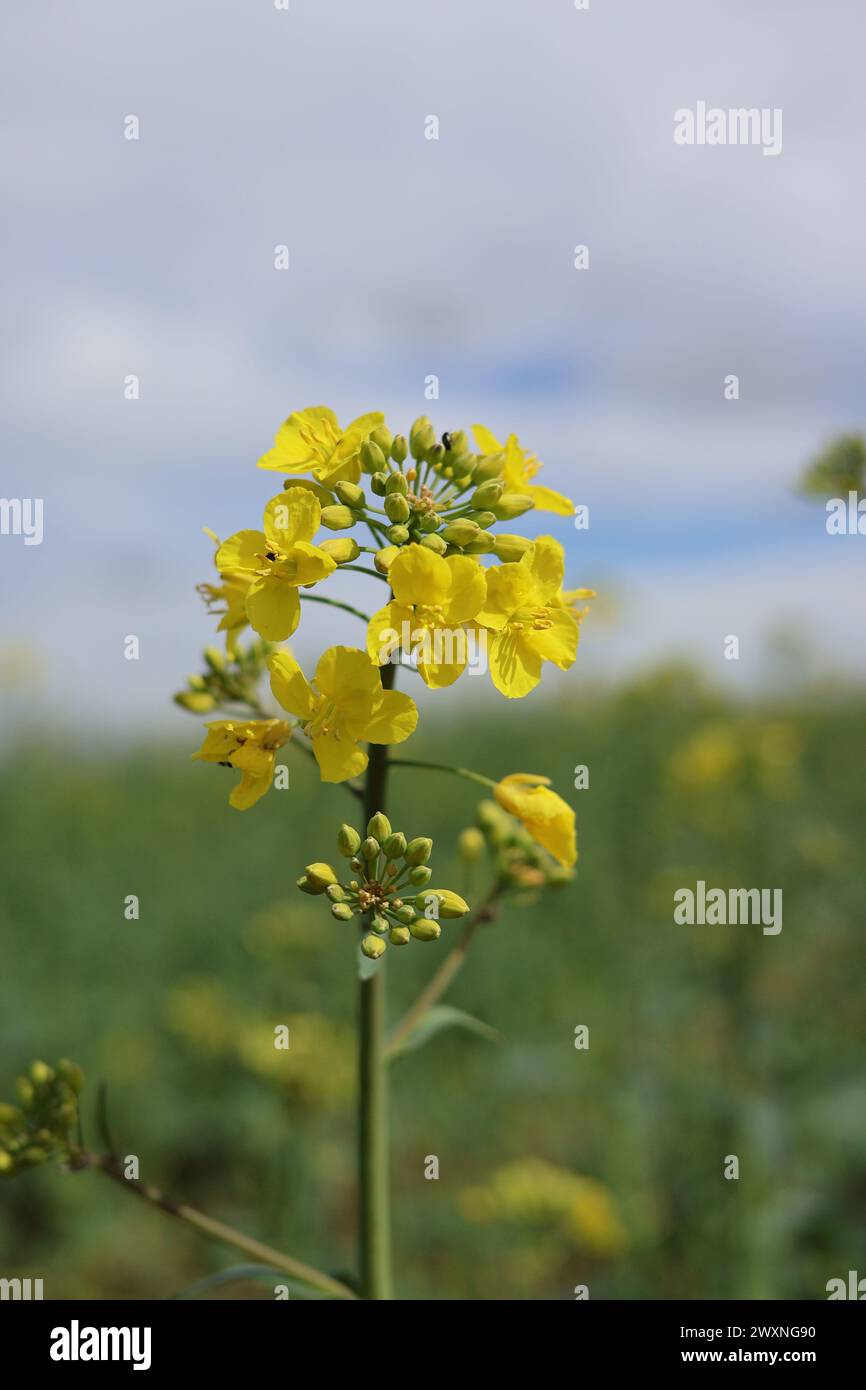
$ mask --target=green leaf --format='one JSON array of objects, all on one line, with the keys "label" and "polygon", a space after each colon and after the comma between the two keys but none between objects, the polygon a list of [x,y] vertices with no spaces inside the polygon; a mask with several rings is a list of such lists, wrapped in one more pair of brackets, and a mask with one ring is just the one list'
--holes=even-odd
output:
[{"label": "green leaf", "polygon": [[171,1296],[173,1300],[192,1299],[222,1285],[257,1280],[267,1280],[273,1286],[278,1284],[287,1286],[292,1294],[307,1298],[322,1296],[318,1291],[309,1286],[295,1281],[281,1270],[265,1265],[250,1264],[233,1266],[216,1272],[188,1286]]},{"label": "green leaf", "polygon": [[418,1049],[439,1033],[448,1028],[460,1028],[473,1033],[490,1041],[499,1041],[500,1035],[494,1028],[464,1011],[448,1005],[437,1005],[427,1011],[407,1036],[390,1055],[389,1060]]}]

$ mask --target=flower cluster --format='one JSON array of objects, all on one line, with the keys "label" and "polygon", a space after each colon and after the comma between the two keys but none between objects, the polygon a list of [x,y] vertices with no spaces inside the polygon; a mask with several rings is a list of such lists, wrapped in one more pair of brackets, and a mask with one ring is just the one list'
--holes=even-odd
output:
[{"label": "flower cluster", "polygon": [[432,851],[432,839],[418,836],[408,841],[402,832],[393,830],[387,817],[379,811],[369,820],[365,838],[352,826],[343,823],[338,834],[338,848],[353,875],[342,883],[331,864],[319,862],[308,865],[296,884],[304,893],[328,896],[333,917],[342,922],[364,917],[369,929],[360,944],[365,955],[375,960],[385,951],[388,941],[395,945],[407,945],[410,940],[433,941],[441,935],[440,919],[462,918],[469,910],[469,905],[452,890],[429,887],[433,873],[428,864]]},{"label": "flower cluster", "polygon": [[40,1061],[33,1062],[26,1075],[19,1077],[16,1083],[17,1105],[0,1103],[0,1175],[12,1175],[24,1168],[34,1166],[53,1158],[66,1158],[77,1145],[78,1121],[78,1096],[83,1086],[84,1078],[80,1068],[69,1060],[61,1060],[55,1069]]},{"label": "flower cluster", "polygon": [[563,858],[558,858],[542,847],[526,827],[512,815],[506,813],[495,800],[483,800],[477,807],[476,824],[462,831],[458,841],[458,849],[463,859],[470,863],[478,860],[486,851],[491,858],[496,881],[503,890],[528,890],[562,886],[573,879],[573,827],[567,845],[563,846]]}]

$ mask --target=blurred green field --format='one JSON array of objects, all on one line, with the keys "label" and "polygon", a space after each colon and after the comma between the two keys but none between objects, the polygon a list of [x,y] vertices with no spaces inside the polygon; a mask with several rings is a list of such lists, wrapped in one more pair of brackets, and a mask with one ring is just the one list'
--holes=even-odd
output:
[{"label": "blurred green field", "polygon": [[[567,1299],[584,1282],[594,1298],[823,1298],[826,1280],[864,1264],[866,1192],[863,967],[866,695],[813,696],[746,708],[707,690],[687,671],[669,669],[613,693],[576,693],[561,705],[532,701],[452,723],[426,715],[410,756],[462,761],[494,777],[515,770],[545,772],[577,808],[581,862],[574,884],[510,906],[477,939],[449,1000],[494,1025],[501,1043],[450,1031],[392,1064],[393,1183],[397,1292],[411,1299]],[[85,1140],[97,1145],[93,1106],[102,1081],[121,1152],[138,1154],[143,1176],[220,1218],[335,1273],[353,1266],[355,932],[293,886],[305,862],[332,856],[334,829],[356,806],[287,748],[293,786],[242,815],[226,806],[233,773],[190,762],[198,722],[179,715],[178,743],[122,754],[78,751],[25,733],[2,763],[4,871],[0,883],[0,1098],[31,1058],[69,1056],[85,1068]],[[44,1278],[46,1297],[164,1298],[237,1259],[99,1177],[44,1168],[0,1183],[0,1275]],[[472,822],[476,798],[469,784],[433,774],[393,773],[388,806],[394,827],[435,837],[436,878],[474,897],[484,884],[453,857],[458,829]],[[783,888],[784,930],[774,938],[751,926],[675,926],[673,890],[703,878],[709,885]],[[392,1018],[442,959],[451,925],[440,942],[386,954]],[[213,1297],[271,1297],[268,1287],[224,1285]],[[290,1025],[292,1050],[274,1052],[273,1026]],[[141,921],[123,920],[126,894],[140,895]],[[589,765],[590,789],[572,791],[574,765]],[[570,1185],[552,1168],[599,1181],[604,1187]],[[739,1182],[722,1177],[728,1154],[740,1157]],[[575,1051],[574,1028],[588,1025],[590,1049]],[[424,1159],[438,1156],[440,1180],[425,1180]]]}]

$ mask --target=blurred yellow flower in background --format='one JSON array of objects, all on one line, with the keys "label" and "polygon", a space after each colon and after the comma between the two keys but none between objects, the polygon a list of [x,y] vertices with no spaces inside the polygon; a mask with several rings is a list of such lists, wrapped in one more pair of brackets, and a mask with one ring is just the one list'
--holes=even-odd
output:
[{"label": "blurred yellow flower in background", "polygon": [[523,824],[536,842],[549,851],[560,864],[571,867],[577,860],[575,817],[573,809],[557,794],[549,789],[549,779],[535,774],[511,774],[494,785],[493,794],[499,805]]},{"label": "blurred yellow flower in background", "polygon": [[627,1247],[627,1236],[611,1193],[601,1181],[573,1173],[536,1156],[506,1164],[495,1170],[485,1185],[463,1189],[458,1198],[459,1209],[467,1219],[481,1223],[500,1221],[520,1226],[546,1226],[552,1228],[576,1248],[603,1257],[613,1257]]}]

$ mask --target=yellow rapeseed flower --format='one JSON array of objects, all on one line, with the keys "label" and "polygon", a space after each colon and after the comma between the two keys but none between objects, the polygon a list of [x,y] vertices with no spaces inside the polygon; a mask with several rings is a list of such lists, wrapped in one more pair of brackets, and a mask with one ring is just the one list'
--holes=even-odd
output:
[{"label": "yellow rapeseed flower", "polygon": [[320,483],[330,488],[342,480],[358,484],[361,474],[360,451],[372,432],[384,423],[384,414],[373,411],[357,418],[342,431],[335,413],[325,406],[315,406],[291,414],[278,431],[273,448],[259,460],[258,467],[290,475],[311,472]]},{"label": "yellow rapeseed flower", "polygon": [[498,804],[522,823],[537,843],[547,850],[561,864],[571,868],[577,860],[575,817],[573,809],[557,794],[549,789],[549,779],[532,774],[517,774],[508,775],[494,786],[493,793]]},{"label": "yellow rapeseed flower", "polygon": [[297,487],[291,487],[268,502],[264,515],[264,531],[242,530],[222,543],[216,555],[217,568],[225,581],[238,585],[244,582],[248,585],[244,600],[246,616],[256,632],[268,641],[283,641],[296,630],[300,615],[300,602],[297,589],[324,579],[336,569],[336,560],[310,541],[320,525],[321,505],[311,491]]},{"label": "yellow rapeseed flower", "polygon": [[513,493],[531,497],[537,510],[552,512],[562,516],[572,516],[575,509],[572,501],[550,488],[531,482],[542,466],[535,455],[525,452],[520,446],[516,435],[511,434],[503,446],[485,426],[475,424],[472,429],[478,449],[485,457],[505,452],[505,463],[502,478],[506,485],[506,494]]},{"label": "yellow rapeseed flower", "polygon": [[463,625],[476,618],[485,600],[486,588],[485,572],[476,559],[466,556],[443,557],[420,545],[412,544],[400,550],[387,573],[395,598],[374,615],[368,627],[367,649],[373,663],[384,665],[401,645],[405,634],[418,661],[418,670],[427,685],[433,688],[450,686],[467,666],[469,632]]},{"label": "yellow rapeseed flower", "polygon": [[576,658],[579,635],[579,622],[563,601],[564,552],[561,545],[551,537],[543,536],[534,542],[519,561],[490,568],[486,571],[487,597],[476,621],[493,632],[489,644],[489,661],[491,678],[498,691],[509,698],[519,698],[528,694],[540,681],[543,661],[550,661],[563,670],[570,668]]},{"label": "yellow rapeseed flower", "polygon": [[292,728],[285,720],[272,719],[245,721],[215,721],[207,724],[207,734],[201,749],[192,756],[197,759],[233,767],[241,771],[244,776],[230,794],[229,802],[235,809],[247,809],[260,799],[267,791],[272,783],[276,751],[291,738]]},{"label": "yellow rapeseed flower", "polygon": [[417,724],[418,712],[412,698],[400,692],[383,690],[380,672],[363,650],[337,645],[325,651],[318,663],[312,684],[307,681],[298,663],[288,650],[273,654],[269,661],[272,692],[283,708],[303,722],[303,731],[311,740],[323,782],[340,782],[362,773],[368,764],[368,754],[359,746],[361,741],[379,744],[401,743],[412,733]]}]

